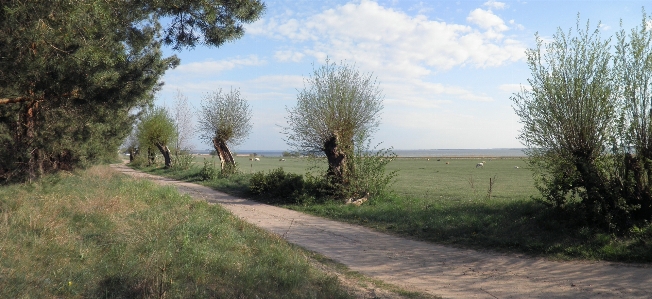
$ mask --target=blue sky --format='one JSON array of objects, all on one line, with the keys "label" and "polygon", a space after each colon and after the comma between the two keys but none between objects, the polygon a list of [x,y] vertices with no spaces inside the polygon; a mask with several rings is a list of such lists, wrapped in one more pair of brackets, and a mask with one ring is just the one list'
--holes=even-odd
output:
[{"label": "blue sky", "polygon": [[[566,31],[575,26],[578,12],[583,25],[589,19],[593,29],[601,20],[601,30],[607,38],[620,29],[621,20],[626,31],[640,24],[643,1],[373,1],[298,1],[265,1],[267,9],[260,21],[247,25],[245,37],[218,48],[199,47],[181,52],[166,51],[181,58],[181,66],[167,72],[163,79],[165,86],[158,95],[157,105],[171,106],[178,90],[186,96],[194,107],[199,109],[202,96],[219,89],[238,88],[253,110],[253,130],[247,139],[232,150],[288,150],[281,127],[286,126],[286,107],[293,107],[304,80],[329,57],[332,61],[353,64],[362,72],[374,74],[384,94],[384,106],[381,124],[374,137],[375,143],[382,142],[381,147],[400,149],[503,148],[523,147],[516,138],[521,127],[513,111],[510,96],[524,86],[530,76],[525,60],[525,50],[534,46],[536,33],[548,40],[559,27]],[[195,138],[195,149],[207,149],[211,147]]]}]

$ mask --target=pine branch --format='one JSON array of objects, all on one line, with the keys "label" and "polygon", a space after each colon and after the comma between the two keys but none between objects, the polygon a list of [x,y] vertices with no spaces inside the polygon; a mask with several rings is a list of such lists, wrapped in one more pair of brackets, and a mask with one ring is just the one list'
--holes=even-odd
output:
[{"label": "pine branch", "polygon": [[0,98],[0,105],[10,104],[23,102],[28,101],[33,99],[29,97],[18,97],[16,98]]}]

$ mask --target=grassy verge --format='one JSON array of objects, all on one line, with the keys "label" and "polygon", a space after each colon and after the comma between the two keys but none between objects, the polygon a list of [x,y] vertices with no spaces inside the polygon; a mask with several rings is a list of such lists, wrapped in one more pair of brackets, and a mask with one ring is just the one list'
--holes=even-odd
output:
[{"label": "grassy verge", "polygon": [[[521,253],[558,259],[580,259],[634,262],[652,262],[652,226],[638,228],[623,236],[618,236],[585,228],[576,222],[572,213],[564,214],[549,210],[530,198],[537,195],[530,171],[525,168],[525,162],[519,159],[486,159],[485,168],[476,168],[475,164],[483,159],[434,159],[402,158],[389,164],[388,170],[399,170],[399,174],[393,187],[393,194],[371,200],[361,207],[347,206],[337,203],[313,203],[305,205],[289,205],[285,207],[336,220],[362,225],[394,234],[427,241],[466,247]],[[303,173],[310,164],[301,159],[289,159],[283,162],[270,158],[257,163],[242,161],[245,173],[250,168],[259,171],[283,167],[288,171]],[[217,189],[247,197],[248,185],[247,181],[248,173],[230,179],[222,179],[203,183]],[[159,174],[193,181],[192,169],[181,176],[180,172],[155,170]],[[495,183],[490,198],[488,194],[489,177]]]},{"label": "grassy verge", "polygon": [[146,181],[135,180],[118,175],[105,165],[74,174],[64,173],[47,177],[35,184],[0,187],[0,298],[275,298],[349,298],[336,277],[310,267],[311,258],[280,239],[239,220],[218,206],[192,200],[188,197],[179,195],[173,188],[163,188]]}]

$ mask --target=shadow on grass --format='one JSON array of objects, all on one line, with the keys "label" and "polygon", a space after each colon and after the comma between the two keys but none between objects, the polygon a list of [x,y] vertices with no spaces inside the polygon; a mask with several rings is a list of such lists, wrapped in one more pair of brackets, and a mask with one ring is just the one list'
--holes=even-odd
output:
[{"label": "shadow on grass", "polygon": [[134,279],[121,276],[111,276],[100,281],[96,290],[92,296],[96,298],[145,298],[151,295],[145,286]]},{"label": "shadow on grass", "polygon": [[496,200],[459,202],[429,201],[394,198],[380,199],[363,207],[344,206],[334,203],[306,206],[286,206],[293,209],[338,220],[362,225],[395,234],[438,243],[482,249],[491,249],[506,252],[515,252],[564,259],[580,258],[630,262],[652,262],[652,237],[618,238],[609,234],[584,227],[572,213],[564,213],[552,210],[532,200]]}]

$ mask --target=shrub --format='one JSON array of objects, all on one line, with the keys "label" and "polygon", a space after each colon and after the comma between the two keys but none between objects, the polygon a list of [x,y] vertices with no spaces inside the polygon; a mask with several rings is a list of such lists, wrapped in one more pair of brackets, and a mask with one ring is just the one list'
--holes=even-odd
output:
[{"label": "shrub", "polygon": [[147,166],[148,164],[148,160],[146,156],[141,154],[138,154],[133,156],[133,160],[129,163],[130,165],[137,168],[141,168]]},{"label": "shrub", "polygon": [[360,147],[352,159],[353,169],[349,173],[349,184],[347,192],[349,197],[359,198],[368,194],[371,196],[377,196],[385,193],[388,187],[397,174],[397,170],[389,173],[386,172],[386,165],[398,156],[390,149],[382,149],[378,150],[377,147],[370,151],[370,145]]},{"label": "shrub", "polygon": [[188,169],[193,162],[194,157],[193,156],[189,151],[185,150],[175,150],[173,159],[172,160],[172,168],[179,169],[184,169],[182,170]]},{"label": "shrub", "polygon": [[205,159],[204,160],[204,164],[202,168],[199,173],[200,178],[203,180],[213,180],[217,178],[218,176],[218,171],[216,167],[215,168],[215,164],[214,159],[212,162]]},{"label": "shrub", "polygon": [[285,172],[282,168],[278,168],[266,174],[263,172],[257,172],[253,174],[250,180],[250,190],[253,194],[265,197],[275,203],[298,203],[300,198],[305,198],[306,194],[306,185],[303,176],[301,175]]}]

